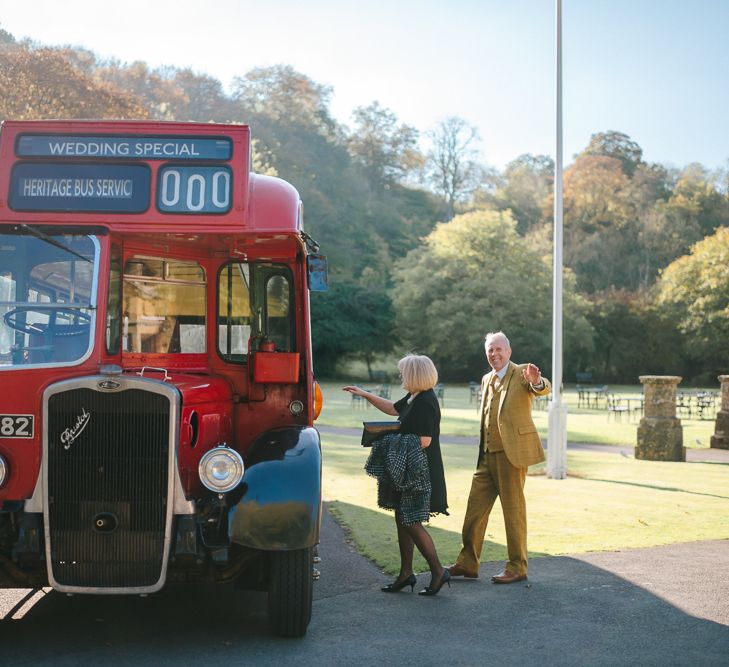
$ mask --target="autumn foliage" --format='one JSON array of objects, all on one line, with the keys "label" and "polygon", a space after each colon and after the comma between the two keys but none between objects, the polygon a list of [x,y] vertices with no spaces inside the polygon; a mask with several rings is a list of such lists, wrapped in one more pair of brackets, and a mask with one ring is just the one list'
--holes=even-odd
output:
[{"label": "autumn foliage", "polygon": [[32,49],[24,44],[0,49],[0,118],[20,120],[72,118],[85,119],[124,119],[147,118],[149,114],[141,100],[85,73],[73,64],[67,51],[47,48]]}]

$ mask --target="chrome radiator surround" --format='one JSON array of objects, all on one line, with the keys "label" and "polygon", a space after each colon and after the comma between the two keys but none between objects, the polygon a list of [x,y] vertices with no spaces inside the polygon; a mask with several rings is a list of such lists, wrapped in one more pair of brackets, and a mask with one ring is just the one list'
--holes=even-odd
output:
[{"label": "chrome radiator surround", "polygon": [[[177,445],[179,438],[180,395],[175,387],[160,381],[135,377],[99,375],[63,381],[47,388],[43,396],[43,455],[41,468],[42,494],[41,500],[44,522],[47,571],[50,585],[59,592],[93,594],[135,594],[156,592],[165,585],[171,540],[172,520],[176,504],[180,505],[181,487],[177,464]],[[72,585],[58,581],[54,573],[54,552],[52,520],[50,506],[54,500],[51,496],[53,489],[49,488],[50,464],[49,402],[60,394],[83,390],[99,393],[99,399],[103,400],[102,395],[110,395],[119,404],[124,401],[125,392],[146,392],[167,400],[169,404],[166,451],[167,459],[164,519],[164,535],[161,546],[159,578],[155,582],[129,586],[119,585]],[[66,450],[78,446],[90,444],[81,442],[82,434],[94,416],[83,408],[72,422],[67,424],[59,439],[52,446]],[[115,518],[115,511],[121,515],[120,524],[128,519],[122,506],[128,504],[121,499],[117,502],[108,502],[109,512],[103,513]],[[94,528],[89,524],[87,529],[92,537]],[[100,475],[105,473],[103,463],[100,467]],[[89,505],[96,499],[90,498]]]}]

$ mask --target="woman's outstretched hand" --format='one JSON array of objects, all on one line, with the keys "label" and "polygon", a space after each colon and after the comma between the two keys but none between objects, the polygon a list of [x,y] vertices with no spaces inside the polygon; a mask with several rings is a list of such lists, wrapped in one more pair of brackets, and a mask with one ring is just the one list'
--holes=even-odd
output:
[{"label": "woman's outstretched hand", "polygon": [[343,391],[348,392],[352,394],[360,396],[364,396],[370,393],[360,387],[354,385],[350,385],[342,388]]},{"label": "woman's outstretched hand", "polygon": [[395,408],[393,402],[355,385],[349,385],[342,388],[342,390],[354,395],[359,396],[363,398],[379,410],[389,415],[397,416],[398,412]]}]

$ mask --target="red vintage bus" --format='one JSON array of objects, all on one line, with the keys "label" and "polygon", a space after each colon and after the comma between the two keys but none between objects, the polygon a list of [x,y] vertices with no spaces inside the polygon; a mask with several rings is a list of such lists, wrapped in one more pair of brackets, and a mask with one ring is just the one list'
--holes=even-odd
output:
[{"label": "red vintage bus", "polygon": [[307,290],[324,288],[326,268],[302,225],[302,206],[296,189],[280,179],[250,173],[250,128],[240,125],[139,122],[7,122],[0,129],[0,587],[49,586],[66,593],[145,594],[157,591],[168,582],[234,582],[241,588],[268,590],[270,621],[279,636],[301,636],[307,631],[312,605],[312,556],[319,537],[321,502],[321,452],[319,435],[312,425],[322,401],[313,375]]}]

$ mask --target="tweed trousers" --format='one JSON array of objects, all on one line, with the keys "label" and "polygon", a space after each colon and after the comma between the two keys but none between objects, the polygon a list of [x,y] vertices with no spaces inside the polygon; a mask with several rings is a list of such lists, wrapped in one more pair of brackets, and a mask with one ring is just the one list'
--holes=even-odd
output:
[{"label": "tweed trousers", "polygon": [[504,451],[489,452],[483,454],[473,478],[462,531],[463,547],[455,563],[470,573],[478,573],[482,549],[490,512],[498,496],[501,502],[506,531],[508,560],[504,571],[510,574],[526,574],[528,566],[527,557],[527,538],[526,505],[524,494],[524,487],[527,469],[514,467],[509,461]]}]

